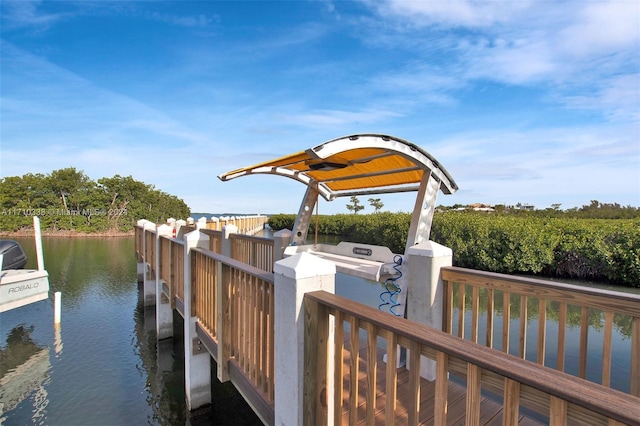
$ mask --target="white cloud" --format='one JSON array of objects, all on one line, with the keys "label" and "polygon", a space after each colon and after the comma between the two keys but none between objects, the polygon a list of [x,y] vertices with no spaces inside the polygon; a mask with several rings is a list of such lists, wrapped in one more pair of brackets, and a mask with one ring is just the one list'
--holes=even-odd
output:
[{"label": "white cloud", "polygon": [[520,14],[530,6],[531,1],[480,1],[466,0],[444,1],[420,1],[390,0],[383,6],[378,6],[386,13],[392,13],[422,25],[434,25],[474,27],[484,27],[507,21]]},{"label": "white cloud", "polygon": [[207,16],[203,14],[199,14],[190,16],[182,16],[159,13],[155,12],[148,15],[151,19],[177,26],[186,27],[207,27],[220,21],[220,17],[217,15]]},{"label": "white cloud", "polygon": [[627,74],[615,75],[610,78],[599,82],[589,90],[585,90],[580,93],[566,95],[559,100],[565,103],[569,108],[602,111],[610,118],[619,121],[640,122],[640,73],[633,74]]},{"label": "white cloud", "polygon": [[608,55],[613,52],[623,49],[634,49],[636,56],[640,47],[640,3],[633,1],[619,1],[590,2],[571,3],[578,7],[574,16],[575,20],[566,27],[558,32],[557,39],[560,47],[565,55],[588,57],[596,55]]},{"label": "white cloud", "polygon": [[4,0],[0,7],[2,11],[2,25],[4,30],[12,30],[17,28],[30,27],[45,30],[57,22],[70,16],[70,13],[42,13],[39,7],[42,3],[41,1],[17,0]]},{"label": "white cloud", "polygon": [[513,84],[528,84],[548,79],[559,68],[545,38],[534,34],[525,36],[510,41],[503,38],[496,38],[491,40],[483,39],[473,44],[467,44],[462,52],[463,58],[467,65],[465,78],[476,79],[481,78]]},{"label": "white cloud", "polygon": [[[573,109],[591,110],[609,119],[637,121],[640,114],[640,86],[638,82],[640,65],[640,3],[632,1],[566,2],[541,2],[431,1],[425,2],[390,0],[369,3],[386,31],[378,37],[373,31],[365,32],[366,36],[385,43],[395,43],[415,55],[396,79],[390,71],[370,80],[376,84],[396,89],[399,96],[415,95],[422,101],[420,94],[431,94],[436,101],[446,101],[453,104],[463,89],[481,80],[516,86],[533,87],[546,91],[545,99]],[[429,79],[439,84],[441,89],[430,92]],[[440,79],[432,78],[429,74],[439,75]]]},{"label": "white cloud", "polygon": [[456,100],[450,93],[465,86],[465,81],[443,72],[434,66],[419,63],[410,63],[401,68],[375,75],[368,82],[373,92],[378,93],[383,93],[388,97],[403,99],[402,104],[411,104],[422,103],[445,105],[455,104]]},{"label": "white cloud", "polygon": [[397,112],[386,110],[371,109],[369,110],[353,111],[337,110],[313,110],[306,113],[294,113],[284,116],[279,116],[278,120],[283,123],[294,124],[297,126],[304,126],[326,128],[326,126],[347,126],[355,124],[362,125],[367,125],[377,123],[395,118],[399,116]]},{"label": "white cloud", "polygon": [[[205,143],[209,141],[208,137],[174,120],[165,113],[129,97],[98,86],[86,79],[53,64],[42,58],[27,53],[7,43],[2,41],[3,57],[2,129],[5,136],[28,145],[51,144],[65,144],[70,133],[84,144],[93,143],[103,146],[132,143],[141,144],[149,143],[152,137],[157,144],[173,140],[177,143]],[[140,133],[145,133],[145,137],[137,139]],[[29,140],[22,139],[28,134]]]}]

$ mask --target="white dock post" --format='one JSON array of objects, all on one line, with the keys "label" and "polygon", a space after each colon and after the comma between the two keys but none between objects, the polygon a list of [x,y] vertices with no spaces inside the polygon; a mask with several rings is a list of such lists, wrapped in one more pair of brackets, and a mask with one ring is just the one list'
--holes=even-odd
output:
[{"label": "white dock post", "polygon": [[184,313],[185,387],[187,407],[190,411],[206,405],[212,403],[211,386],[211,362],[209,353],[200,342],[196,332],[196,317],[192,316],[191,277],[191,249],[197,247],[208,249],[209,245],[209,236],[197,230],[184,234],[185,247],[184,264]]},{"label": "white dock post", "polygon": [[35,238],[36,251],[38,270],[43,271],[45,270],[44,263],[44,259],[42,245],[42,238],[41,234],[40,221],[38,217],[34,215],[33,219]]},{"label": "white dock post", "polygon": [[290,244],[292,233],[293,232],[287,229],[283,229],[278,231],[273,234],[274,244],[274,262],[276,262],[284,257],[284,249]]},{"label": "white dock post", "polygon": [[61,291],[60,293],[59,291],[54,293],[54,323],[56,324],[60,324],[61,320]]},{"label": "white dock post", "polygon": [[195,224],[197,230],[198,229],[206,229],[207,221],[205,217],[202,217],[198,219]]},{"label": "white dock post", "polygon": [[222,254],[230,258],[232,255],[231,251],[232,251],[230,235],[238,233],[238,227],[234,225],[227,224],[222,227],[223,238],[222,241]]},{"label": "white dock post", "polygon": [[[440,268],[452,265],[452,250],[431,240],[412,246],[407,251],[408,286],[407,309],[407,316],[408,320],[422,324],[438,330],[442,330],[443,294],[443,284],[440,275]],[[435,361],[422,357],[420,364],[421,377],[434,381],[436,373]],[[411,369],[408,355],[407,357],[407,369]]]},{"label": "white dock post", "polygon": [[175,222],[176,230],[176,238],[181,239],[183,239],[185,229],[184,228],[186,227],[187,223],[186,221],[181,219],[182,220],[178,220]]},{"label": "white dock post", "polygon": [[[275,425],[303,425],[304,363],[304,293],[319,290],[335,293],[335,279],[336,269],[334,263],[321,259],[305,251],[279,261],[274,264],[275,313],[274,323],[275,369]],[[333,375],[329,374],[326,393],[328,410],[328,419],[333,419]],[[328,340],[334,340],[335,322],[330,320]],[[333,371],[334,356],[330,353],[328,357],[328,371]]]},{"label": "white dock post", "polygon": [[171,237],[173,230],[171,226],[164,224],[157,227],[156,238],[156,264],[155,268],[156,272],[155,281],[156,330],[157,336],[157,340],[160,340],[173,337],[173,310],[169,298],[162,292],[164,282],[159,275],[161,259],[159,255],[160,251],[160,240],[161,236]]}]

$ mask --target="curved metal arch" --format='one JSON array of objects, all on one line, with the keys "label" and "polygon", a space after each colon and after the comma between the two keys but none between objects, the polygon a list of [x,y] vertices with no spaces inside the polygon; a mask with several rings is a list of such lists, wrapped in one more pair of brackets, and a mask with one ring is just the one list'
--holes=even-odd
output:
[{"label": "curved metal arch", "polygon": [[319,194],[328,201],[331,201],[335,198],[330,190],[323,185],[316,181],[306,174],[284,167],[273,167],[263,166],[254,168],[249,171],[238,174],[231,175],[226,178],[220,177],[226,175],[220,175],[219,178],[224,181],[247,175],[258,174],[274,175],[281,176],[295,180],[302,183],[307,186],[316,188]]}]

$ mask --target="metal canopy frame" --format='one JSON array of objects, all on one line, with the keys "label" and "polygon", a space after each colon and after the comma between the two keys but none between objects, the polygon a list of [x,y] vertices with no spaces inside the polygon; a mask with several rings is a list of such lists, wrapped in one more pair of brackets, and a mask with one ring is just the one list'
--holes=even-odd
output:
[{"label": "metal canopy frame", "polygon": [[296,180],[306,185],[307,189],[299,210],[293,230],[292,245],[304,245],[313,211],[320,195],[329,202],[341,197],[418,191],[406,247],[428,240],[438,190],[451,195],[459,189],[453,179],[434,157],[415,144],[393,136],[378,134],[358,134],[333,139],[309,149],[252,166],[230,171],[218,176],[222,182],[253,174],[266,174],[282,176]]}]

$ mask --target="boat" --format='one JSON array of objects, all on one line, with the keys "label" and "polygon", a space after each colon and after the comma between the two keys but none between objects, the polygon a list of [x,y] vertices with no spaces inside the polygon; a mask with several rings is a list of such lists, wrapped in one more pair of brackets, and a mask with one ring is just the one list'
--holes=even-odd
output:
[{"label": "boat", "polygon": [[39,218],[34,216],[34,235],[36,246],[38,269],[23,269],[27,262],[27,256],[18,242],[11,240],[0,240],[0,264],[2,268],[0,272],[0,312],[3,312],[47,299],[49,291],[49,278],[48,273],[45,269],[42,251],[41,236]]},{"label": "boat", "polygon": [[0,240],[0,253],[3,257],[2,270],[21,269],[26,265],[27,257],[21,246],[18,242],[11,240]]}]

